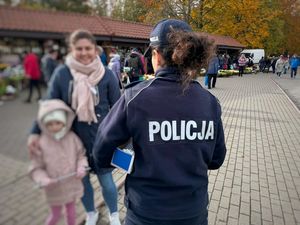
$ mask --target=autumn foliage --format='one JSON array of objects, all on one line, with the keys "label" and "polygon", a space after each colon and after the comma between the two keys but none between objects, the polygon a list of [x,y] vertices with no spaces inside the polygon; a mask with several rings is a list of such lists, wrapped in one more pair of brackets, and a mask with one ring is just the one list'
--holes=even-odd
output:
[{"label": "autumn foliage", "polygon": [[[300,20],[299,16],[300,10],[299,4],[300,0],[202,0],[203,1],[195,0],[123,0],[119,2],[124,2],[127,6],[123,15],[122,19],[154,24],[162,18],[175,18],[182,19],[189,23],[195,30],[217,34],[230,36],[236,39],[241,43],[250,48],[265,48],[269,54],[279,54],[285,51],[291,52],[298,52],[300,55],[300,37],[299,39]],[[120,18],[117,14],[113,16]]]}]

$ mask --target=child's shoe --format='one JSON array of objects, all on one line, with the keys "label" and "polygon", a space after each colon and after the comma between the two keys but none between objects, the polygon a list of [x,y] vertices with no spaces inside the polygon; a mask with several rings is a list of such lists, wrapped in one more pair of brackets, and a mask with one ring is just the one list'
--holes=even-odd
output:
[{"label": "child's shoe", "polygon": [[88,212],[87,215],[85,225],[96,225],[98,220],[99,214],[99,212],[97,211],[93,211],[95,212]]},{"label": "child's shoe", "polygon": [[117,212],[115,212],[109,215],[110,225],[121,225],[119,218],[119,213]]}]

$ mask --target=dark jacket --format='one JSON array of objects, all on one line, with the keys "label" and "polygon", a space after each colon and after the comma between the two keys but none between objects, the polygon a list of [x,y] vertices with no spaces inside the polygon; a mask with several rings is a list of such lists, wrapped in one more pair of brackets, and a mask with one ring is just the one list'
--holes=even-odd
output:
[{"label": "dark jacket", "polygon": [[210,60],[209,64],[207,74],[218,74],[218,70],[220,66],[218,57],[216,56],[215,56]]},{"label": "dark jacket", "polygon": [[127,207],[143,217],[159,219],[184,219],[202,215],[206,218],[208,199],[208,182],[207,169],[218,169],[223,163],[226,151],[221,116],[221,107],[216,98],[195,81],[183,92],[182,88],[178,80],[179,76],[173,68],[167,68],[157,72],[154,79],[130,85],[100,125],[93,150],[94,159],[97,167],[102,168],[109,167],[114,149],[132,137],[133,146],[135,153],[135,160],[132,173],[127,176],[125,185],[126,197],[125,202]]},{"label": "dark jacket", "polygon": [[133,52],[134,53],[131,53],[125,63],[126,68],[127,67],[131,67],[129,74],[130,77],[137,77],[142,75],[145,74],[144,67],[142,61],[137,53]]},{"label": "dark jacket", "polygon": [[50,57],[49,56],[46,60],[45,70],[46,74],[45,75],[48,82],[50,80],[53,73],[55,69],[58,65],[58,62],[52,58]]},{"label": "dark jacket", "polygon": [[[76,117],[74,121],[72,126],[72,130],[77,134],[83,143],[86,150],[90,165],[93,167],[91,159],[92,159],[92,150],[94,142],[98,127],[101,122],[108,113],[110,109],[119,98],[120,96],[120,92],[118,82],[115,77],[111,70],[105,68],[105,74],[102,79],[97,86],[96,89],[98,93],[96,98],[101,100],[95,107],[95,113],[98,119],[98,123],[91,123],[90,125],[86,122],[79,122]],[[55,70],[53,76],[51,77],[50,84],[47,95],[47,99],[60,99],[66,103],[67,105],[71,107],[71,103],[73,86],[73,78],[68,67],[64,65],[62,65]],[[35,122],[32,128],[31,133],[39,134],[40,130],[37,124]]]}]

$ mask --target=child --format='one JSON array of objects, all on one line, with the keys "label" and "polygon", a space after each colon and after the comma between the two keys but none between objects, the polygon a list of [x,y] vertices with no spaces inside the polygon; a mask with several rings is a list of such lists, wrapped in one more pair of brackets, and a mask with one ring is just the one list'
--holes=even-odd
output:
[{"label": "child", "polygon": [[70,225],[75,225],[76,216],[75,203],[76,199],[82,198],[83,192],[83,186],[81,180],[86,174],[86,168],[88,165],[83,145],[78,137],[70,129],[75,116],[72,110],[63,102],[57,99],[50,100],[47,100],[41,103],[38,114],[38,122],[42,132],[40,136],[39,142],[42,154],[33,156],[31,165],[29,171],[31,177],[39,186],[44,188],[47,200],[50,206],[51,211],[46,221],[45,225],[52,225],[57,224],[61,216],[61,212],[63,207],[65,208],[67,224]]}]

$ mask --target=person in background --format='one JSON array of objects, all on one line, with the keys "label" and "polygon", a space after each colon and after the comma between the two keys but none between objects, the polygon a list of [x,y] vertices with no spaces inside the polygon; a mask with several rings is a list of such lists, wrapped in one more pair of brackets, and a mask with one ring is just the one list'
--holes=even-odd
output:
[{"label": "person in background", "polygon": [[219,61],[220,69],[223,69],[224,61],[225,61],[224,56],[223,54],[219,54],[218,59],[219,57]]},{"label": "person in background", "polygon": [[283,74],[287,74],[287,72],[289,68],[289,56],[286,54],[282,55],[285,56],[283,58],[285,62]]},{"label": "person in background", "polygon": [[57,62],[58,56],[58,50],[51,49],[48,54],[48,56],[45,60],[45,65],[43,66],[44,68],[44,73],[45,79],[47,83],[49,82],[53,73],[55,69],[58,65],[58,60]]},{"label": "person in background", "polygon": [[108,67],[114,74],[119,83],[120,88],[122,88],[122,86],[121,79],[122,81],[121,72],[120,55],[116,53],[115,53],[111,55],[111,57],[110,61],[108,65]]},{"label": "person in background", "polygon": [[241,55],[238,60],[239,72],[238,76],[241,76],[242,77],[244,73],[244,70],[246,66],[248,61],[244,54],[241,54]]},{"label": "person in background", "polygon": [[[62,214],[62,208],[66,209],[65,210],[67,225],[76,225],[76,210],[75,208],[76,200],[81,198],[83,194],[83,186],[81,180],[86,174],[86,170],[89,165],[85,156],[85,150],[82,143],[75,133],[70,130],[75,116],[74,112],[62,101],[57,99],[53,100],[46,100],[41,103],[38,114],[38,123],[42,130],[39,142],[41,154],[31,156],[31,164],[29,170],[30,177],[34,180],[36,184],[43,188],[46,194],[47,201],[50,206],[50,213],[45,222],[46,225],[54,225],[58,223]],[[75,174],[67,179],[58,180],[62,177],[70,175],[71,174]],[[65,157],[59,157],[63,155]]]},{"label": "person in background", "polygon": [[48,81],[48,76],[46,66],[46,62],[47,60],[50,56],[49,51],[53,49],[51,48],[49,49],[45,49],[45,53],[42,57],[40,61],[41,61],[41,72],[42,70],[43,81],[46,83],[48,83],[49,79]]},{"label": "person in background", "polygon": [[141,76],[145,75],[144,66],[140,57],[140,54],[134,49],[133,49],[128,57],[125,62],[125,66],[130,68],[130,70],[128,73],[128,75],[131,83],[132,82],[139,81]]},{"label": "person in background", "polygon": [[107,66],[108,65],[107,61],[107,57],[105,52],[103,48],[101,46],[97,46],[98,53],[101,61],[104,66]]},{"label": "person in background", "polygon": [[286,61],[284,59],[283,55],[280,55],[279,59],[276,61],[275,69],[276,71],[277,76],[279,76],[279,78],[284,70],[284,68]]},{"label": "person in background", "polygon": [[296,54],[295,54],[291,57],[290,62],[291,74],[291,78],[295,78],[297,74],[297,69],[300,64],[299,59],[298,59]]},{"label": "person in background", "polygon": [[230,68],[232,61],[232,60],[229,54],[226,54],[227,62],[227,69],[229,70],[232,68]]},{"label": "person in background", "polygon": [[215,88],[217,78],[218,70],[220,66],[219,64],[219,60],[216,54],[214,54],[209,63],[208,70],[207,69],[208,81],[208,89]]},{"label": "person in background", "polygon": [[144,71],[145,74],[147,70],[146,69],[146,61],[145,57],[142,53],[140,49],[141,48],[134,48],[133,47],[132,52],[136,53],[139,57],[142,63]]},{"label": "person in background", "polygon": [[192,31],[188,24],[180,20],[168,19],[157,23],[150,34],[150,46],[147,50],[152,52],[152,62],[156,78],[146,81],[133,83],[127,86],[124,93],[99,127],[93,151],[96,166],[100,169],[109,167],[115,149],[131,139],[135,156],[132,172],[126,176],[125,187],[125,203],[127,211],[124,225],[208,225],[208,169],[217,169],[221,166],[225,158],[226,150],[221,115],[221,107],[217,99],[195,80],[201,69],[206,67],[214,47],[207,37],[203,37]]},{"label": "person in background", "polygon": [[264,66],[263,71],[264,72],[268,73],[271,66],[271,61],[270,56],[266,56],[268,57],[265,57],[265,62]]},{"label": "person in background", "polygon": [[[112,168],[100,170],[95,168],[92,156],[92,149],[99,125],[108,113],[120,96],[120,91],[117,80],[113,72],[103,65],[98,54],[96,41],[93,35],[87,30],[76,30],[70,36],[70,52],[66,58],[66,63],[57,68],[52,76],[48,90],[47,99],[59,99],[64,102],[76,112],[76,117],[72,125],[72,129],[78,136],[83,143],[91,171],[96,174],[101,186],[102,195],[109,210],[110,225],[120,225],[117,201],[118,197],[117,189],[112,176]],[[83,178],[84,194],[82,198],[82,202],[87,214],[85,225],[96,225],[99,215],[95,208],[94,199],[94,193],[89,174]],[[30,155],[38,154],[40,152],[39,145],[40,134],[41,130],[37,123],[34,123],[27,143]]]},{"label": "person in background", "polygon": [[259,68],[260,72],[263,72],[263,70],[265,66],[265,61],[263,56],[259,61]]},{"label": "person in background", "polygon": [[276,70],[276,63],[278,59],[277,57],[273,56],[271,60],[271,65],[273,74],[275,74]]},{"label": "person in background", "polygon": [[31,52],[27,54],[26,55],[24,59],[23,64],[23,65],[25,73],[25,76],[29,78],[29,94],[26,100],[25,99],[25,103],[30,103],[31,101],[33,90],[33,88],[36,88],[38,95],[37,100],[40,100],[42,96],[41,95],[40,83],[41,73],[38,56],[35,53]]}]

